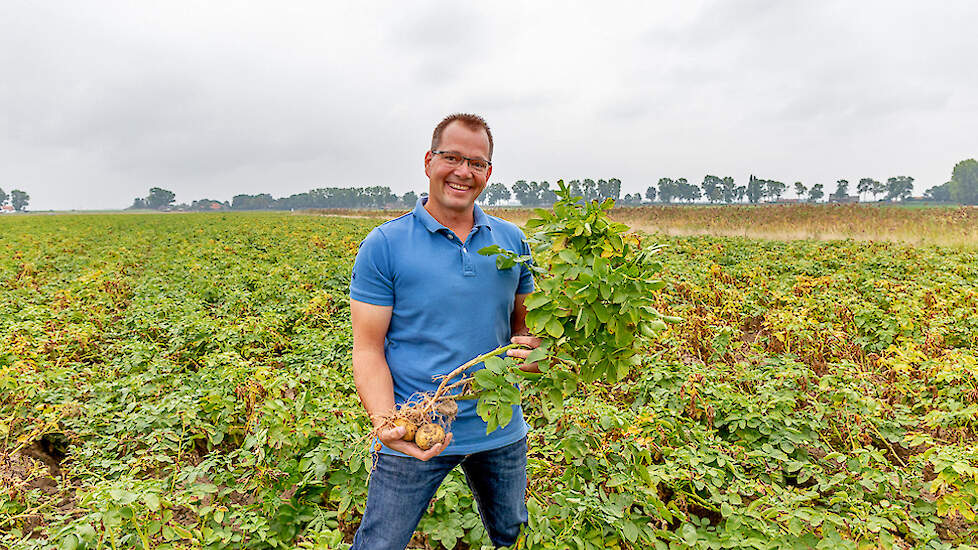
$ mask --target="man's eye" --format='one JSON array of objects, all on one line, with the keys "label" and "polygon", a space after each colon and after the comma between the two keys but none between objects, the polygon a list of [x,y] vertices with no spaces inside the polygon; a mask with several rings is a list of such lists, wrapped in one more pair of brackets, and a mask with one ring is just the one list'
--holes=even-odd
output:
[{"label": "man's eye", "polygon": [[443,155],[446,161],[453,164],[457,164],[461,162],[462,159],[460,155],[454,154],[446,154],[444,155]]},{"label": "man's eye", "polygon": [[487,169],[488,165],[485,161],[477,160],[472,160],[474,161],[470,161],[470,166],[473,168],[481,171]]}]

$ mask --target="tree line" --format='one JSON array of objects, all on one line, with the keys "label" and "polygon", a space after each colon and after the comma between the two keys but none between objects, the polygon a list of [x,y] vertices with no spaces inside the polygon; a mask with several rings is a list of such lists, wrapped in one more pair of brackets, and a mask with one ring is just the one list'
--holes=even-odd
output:
[{"label": "tree line", "polygon": [[419,197],[413,190],[399,196],[393,193],[389,187],[374,186],[363,188],[322,188],[277,199],[266,193],[250,195],[246,194],[235,195],[230,201],[221,201],[210,199],[196,200],[189,204],[175,204],[175,195],[172,191],[156,187],[150,189],[148,196],[135,198],[129,209],[181,210],[190,211],[237,210],[281,210],[304,209],[377,209],[413,206]]},{"label": "tree line", "polygon": [[[706,201],[712,204],[729,204],[745,202],[752,204],[782,201],[789,185],[779,181],[759,178],[751,175],[745,185],[736,185],[735,178],[706,175],[700,185],[690,182],[685,178],[661,178],[656,185],[649,186],[643,194],[639,193],[620,195],[621,183],[617,178],[593,180],[571,180],[568,184],[572,192],[587,201],[613,198],[621,206],[640,205],[646,201],[667,204],[678,202],[692,203]],[[857,196],[850,195],[850,181],[842,179],[837,181],[835,191],[828,195],[829,202],[855,202],[870,194],[876,201],[881,195],[885,201],[903,201],[911,198],[914,178],[907,176],[890,177],[884,182],[870,178],[862,178],[855,187]],[[512,193],[503,183],[494,183],[488,186],[481,199],[487,205],[497,205],[513,199],[523,206],[547,206],[555,202],[555,195],[548,182],[528,182],[521,180],[513,184]],[[818,202],[825,198],[824,184],[815,184],[809,187],[799,181],[794,183],[792,189],[797,197],[794,201]],[[927,200],[949,202],[966,202],[953,198],[945,188],[950,189],[953,184],[949,183],[928,190],[923,197]],[[970,184],[978,189],[978,180]]]},{"label": "tree line", "polygon": [[29,203],[30,197],[27,193],[19,189],[14,189],[8,194],[0,187],[0,209],[9,204],[15,211],[21,212],[25,210]]},{"label": "tree line", "polygon": [[[661,178],[642,193],[627,193],[621,197],[622,183],[618,178],[572,180],[567,183],[573,194],[583,197],[584,201],[614,199],[618,205],[631,206],[652,202],[667,204],[676,202],[721,204],[779,202],[790,189],[795,196],[792,202],[857,202],[871,196],[874,201],[906,201],[912,196],[914,177],[894,176],[883,181],[865,176],[854,184],[844,179],[835,181],[835,189],[826,197],[825,185],[818,183],[808,186],[798,180],[790,186],[780,181],[750,176],[745,184],[737,185],[733,177],[706,175],[700,184],[692,183],[685,178]],[[419,197],[413,190],[399,196],[385,186],[360,188],[321,188],[276,199],[269,194],[238,194],[229,201],[203,199],[187,204],[175,204],[175,193],[158,187],[151,188],[148,196],[136,198],[130,208],[141,209],[204,211],[223,210],[358,209],[411,208]],[[498,182],[488,184],[479,201],[489,206],[517,203],[523,206],[549,206],[557,200],[549,182],[518,180],[510,187]],[[926,190],[923,197],[927,201],[967,204],[978,204],[978,163],[974,158],[960,162],[953,168],[951,181]],[[5,196],[0,190],[0,199]]]}]

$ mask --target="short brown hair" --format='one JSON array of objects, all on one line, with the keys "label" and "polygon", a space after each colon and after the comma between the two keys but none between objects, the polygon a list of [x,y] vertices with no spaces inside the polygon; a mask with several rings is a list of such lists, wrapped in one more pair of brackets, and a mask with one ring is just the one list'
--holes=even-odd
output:
[{"label": "short brown hair", "polygon": [[489,144],[489,160],[491,160],[493,151],[493,139],[491,131],[484,118],[476,114],[464,113],[457,113],[446,116],[435,128],[432,137],[431,147],[432,151],[437,149],[443,132],[447,126],[456,120],[471,130],[484,129],[487,135]]}]

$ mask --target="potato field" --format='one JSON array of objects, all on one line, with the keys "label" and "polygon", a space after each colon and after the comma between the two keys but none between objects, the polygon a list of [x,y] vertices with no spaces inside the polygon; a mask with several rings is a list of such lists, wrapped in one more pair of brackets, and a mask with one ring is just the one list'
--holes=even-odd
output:
[{"label": "potato field", "polygon": [[[852,241],[763,241],[734,237],[640,235],[641,242],[665,245],[656,254],[664,287],[647,297],[662,315],[682,318],[636,343],[620,376],[568,382],[557,394],[528,389],[521,395],[529,433],[529,523],[517,547],[526,549],[807,548],[975,548],[978,531],[978,259],[975,249]],[[382,220],[264,213],[10,216],[0,219],[0,549],[348,548],[363,509],[370,466],[368,420],[357,398],[351,371],[351,333],[347,293],[351,267],[360,240]],[[455,471],[437,493],[412,542],[412,548],[480,548],[490,545],[463,476]]]}]

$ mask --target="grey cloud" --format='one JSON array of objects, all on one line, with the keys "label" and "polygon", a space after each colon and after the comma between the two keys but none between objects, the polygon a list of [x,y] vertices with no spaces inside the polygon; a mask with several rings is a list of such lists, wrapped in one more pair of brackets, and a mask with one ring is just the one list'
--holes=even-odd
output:
[{"label": "grey cloud", "polygon": [[871,122],[879,118],[897,114],[905,115],[911,112],[930,111],[939,111],[945,108],[950,97],[950,93],[946,91],[919,89],[902,90],[895,92],[891,90],[857,90],[842,88],[814,90],[791,99],[781,108],[775,118],[814,122],[820,119],[837,119],[842,122],[851,121]]},{"label": "grey cloud", "polygon": [[495,30],[492,17],[472,4],[456,3],[447,4],[434,2],[422,7],[412,9],[408,15],[394,26],[388,42],[402,62],[414,67],[415,79],[420,82],[439,84],[461,81],[483,66],[489,54]]},{"label": "grey cloud", "polygon": [[521,111],[551,107],[560,104],[568,99],[568,94],[559,91],[549,90],[539,90],[514,93],[498,93],[492,94],[484,92],[479,92],[468,97],[466,102],[472,104],[476,109],[484,111]]}]

